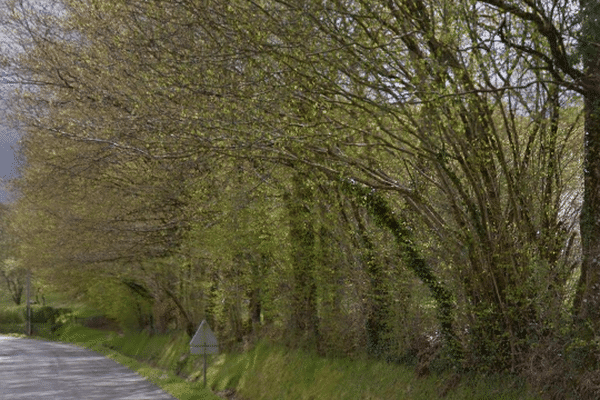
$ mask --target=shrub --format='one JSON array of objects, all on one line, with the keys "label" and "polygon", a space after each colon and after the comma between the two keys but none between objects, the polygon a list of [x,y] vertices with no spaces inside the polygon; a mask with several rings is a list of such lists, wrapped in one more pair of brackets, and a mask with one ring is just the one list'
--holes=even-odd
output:
[{"label": "shrub", "polygon": [[0,324],[19,324],[24,322],[24,319],[18,309],[14,308],[15,309],[0,309]]},{"label": "shrub", "polygon": [[[72,313],[72,310],[67,308],[56,308],[49,306],[43,306],[43,307],[31,309],[31,316],[32,330],[39,333],[44,330],[49,330],[50,334],[54,332],[68,320],[68,315]],[[27,311],[25,308],[24,312],[25,320],[27,319]]]}]

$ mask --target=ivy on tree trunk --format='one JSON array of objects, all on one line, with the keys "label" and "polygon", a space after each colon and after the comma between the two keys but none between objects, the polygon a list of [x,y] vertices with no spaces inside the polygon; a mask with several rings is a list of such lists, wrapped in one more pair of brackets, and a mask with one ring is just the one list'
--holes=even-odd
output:
[{"label": "ivy on tree trunk", "polygon": [[347,191],[354,195],[373,217],[380,226],[389,230],[393,235],[407,265],[428,288],[436,303],[437,309],[437,316],[440,327],[441,333],[457,366],[463,358],[462,347],[453,329],[454,313],[454,300],[451,293],[438,278],[432,269],[421,255],[414,242],[411,228],[406,222],[401,220],[399,215],[393,212],[385,198],[375,190],[360,185],[349,181],[343,181],[343,185]]}]

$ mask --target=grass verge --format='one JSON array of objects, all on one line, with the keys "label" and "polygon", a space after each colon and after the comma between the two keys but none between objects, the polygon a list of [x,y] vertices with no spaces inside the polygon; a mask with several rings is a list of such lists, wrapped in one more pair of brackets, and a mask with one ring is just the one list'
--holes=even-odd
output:
[{"label": "grass verge", "polygon": [[220,399],[212,392],[236,391],[237,399],[256,400],[316,400],[375,399],[430,400],[442,398],[452,400],[464,399],[475,400],[536,400],[540,398],[529,393],[524,385],[518,383],[514,377],[464,376],[459,380],[453,375],[430,376],[425,378],[416,378],[413,368],[369,360],[332,359],[320,357],[313,353],[290,349],[263,341],[247,352],[223,354],[211,357],[207,374],[207,384],[212,391],[203,388],[202,377],[202,357],[189,354],[189,338],[183,333],[150,336],[143,333],[132,333],[121,335],[113,332],[101,331],[74,325],[68,325],[56,332],[54,339],[81,345],[97,351],[134,370],[179,399]]}]

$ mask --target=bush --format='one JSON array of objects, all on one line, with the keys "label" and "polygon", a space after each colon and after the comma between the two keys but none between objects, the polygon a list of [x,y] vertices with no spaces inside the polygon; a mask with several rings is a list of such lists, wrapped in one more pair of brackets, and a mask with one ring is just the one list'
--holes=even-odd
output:
[{"label": "bush", "polygon": [[[31,307],[31,323],[45,323],[49,322],[53,323],[58,315],[57,310],[52,307],[48,306],[44,306],[40,308]],[[25,318],[27,319],[27,308],[24,311]]]},{"label": "bush", "polygon": [[2,323],[4,324],[0,324],[0,333],[3,334],[16,333],[23,334],[25,331],[25,324],[23,323]]},{"label": "bush", "polygon": [[[44,336],[43,332],[47,331],[50,333],[54,332],[68,320],[68,315],[72,313],[72,310],[67,308],[56,308],[49,306],[44,306],[39,308],[31,307],[31,315],[32,331]],[[27,319],[27,309],[25,309],[23,313],[26,321]]]},{"label": "bush", "polygon": [[0,324],[19,324],[24,322],[25,321],[18,309],[14,308],[12,309],[0,309]]}]

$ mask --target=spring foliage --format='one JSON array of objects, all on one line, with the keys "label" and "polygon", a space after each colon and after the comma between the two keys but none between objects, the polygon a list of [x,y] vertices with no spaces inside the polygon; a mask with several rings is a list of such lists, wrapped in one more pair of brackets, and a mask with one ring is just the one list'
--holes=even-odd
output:
[{"label": "spring foliage", "polygon": [[[58,287],[93,299],[129,326],[157,331],[182,328],[190,333],[205,317],[231,347],[254,335],[279,335],[329,353],[370,355],[398,361],[419,359],[425,370],[431,360],[456,368],[524,371],[542,343],[563,346],[571,333],[592,341],[598,319],[589,307],[597,298],[595,252],[589,224],[582,218],[580,241],[578,211],[597,216],[593,181],[582,165],[596,169],[589,156],[591,142],[582,140],[594,115],[594,71],[588,59],[596,44],[578,9],[555,0],[550,8],[535,2],[473,1],[230,1],[59,1],[7,1],[1,23],[8,40],[0,60],[17,84],[7,115],[22,134],[20,177],[11,183],[16,196],[12,223],[19,239],[19,259]],[[115,299],[132,299],[130,311],[110,303]]]}]

